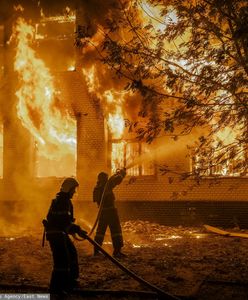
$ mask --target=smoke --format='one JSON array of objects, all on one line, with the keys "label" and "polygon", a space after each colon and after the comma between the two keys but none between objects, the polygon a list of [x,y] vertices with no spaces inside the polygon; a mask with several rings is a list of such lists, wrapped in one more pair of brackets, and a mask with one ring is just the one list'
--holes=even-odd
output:
[{"label": "smoke", "polygon": [[50,202],[55,192],[56,186],[52,180],[38,180],[31,175],[31,171],[35,163],[32,159],[32,152],[33,148],[30,142],[30,137],[27,131],[21,127],[20,121],[13,119],[17,117],[10,118],[5,128],[4,143],[4,174],[3,178],[0,182],[2,192],[1,193],[0,234],[2,235],[17,234],[32,229],[32,231],[42,231],[41,222],[42,218],[44,218]]},{"label": "smoke", "polygon": [[89,1],[79,0],[77,6],[79,17],[78,15],[78,20],[79,24],[85,28],[85,35],[91,37],[97,33],[99,26],[106,27],[106,20],[110,17],[117,18],[123,13],[122,9],[126,6],[127,1],[117,0],[104,0],[106,1],[91,0]]},{"label": "smoke", "polygon": [[[145,162],[150,162],[156,160],[156,162],[165,164],[170,166],[171,171],[178,171],[178,164],[180,161],[184,161],[185,155],[188,156],[189,154],[189,148],[193,146],[197,141],[202,133],[199,132],[199,130],[194,130],[190,135],[184,136],[180,136],[176,139],[171,136],[164,136],[156,138],[150,146],[149,152],[143,154],[135,158],[131,164],[127,164],[126,168],[129,169],[138,164],[141,164]],[[185,166],[185,171],[188,171],[188,166]],[[171,161],[174,161],[172,166]],[[175,166],[174,164],[175,161]]]}]

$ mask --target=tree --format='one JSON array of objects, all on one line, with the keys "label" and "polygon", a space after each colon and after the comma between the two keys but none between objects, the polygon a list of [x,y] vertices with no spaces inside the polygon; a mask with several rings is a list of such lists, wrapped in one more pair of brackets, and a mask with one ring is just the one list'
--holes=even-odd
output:
[{"label": "tree", "polygon": [[[139,115],[147,121],[137,128],[137,137],[151,143],[159,135],[170,134],[176,138],[181,135],[188,135],[196,128],[202,127],[202,133],[194,147],[196,162],[194,172],[194,176],[208,175],[220,164],[226,168],[231,168],[234,174],[245,175],[248,164],[247,154],[248,138],[247,122],[248,110],[247,96],[248,92],[248,8],[245,0],[193,0],[189,1],[179,0],[151,0],[147,1],[135,0],[126,5],[119,1],[119,9],[123,12],[116,19],[112,13],[107,20],[101,47],[96,48],[100,54],[102,62],[107,65],[121,78],[126,80],[126,89],[140,94],[143,100]],[[229,160],[236,161],[230,165]]]}]

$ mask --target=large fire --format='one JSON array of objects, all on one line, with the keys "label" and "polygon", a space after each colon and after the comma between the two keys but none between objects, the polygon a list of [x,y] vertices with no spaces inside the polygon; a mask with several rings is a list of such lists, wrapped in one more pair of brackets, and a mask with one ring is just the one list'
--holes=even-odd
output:
[{"label": "large fire", "polygon": [[[31,25],[26,23],[23,19],[18,18],[14,31],[17,44],[16,49],[16,53],[14,67],[19,76],[20,86],[16,94],[18,98],[17,109],[18,116],[21,120],[23,125],[27,128],[36,141],[39,155],[51,161],[62,161],[64,166],[68,160],[68,166],[72,161],[72,157],[75,156],[76,148],[76,122],[70,114],[68,108],[59,101],[58,93],[55,89],[54,80],[49,70],[42,60],[37,57],[35,51],[32,47],[34,42],[35,28]],[[62,173],[62,176],[67,175]]]},{"label": "large fire", "polygon": [[[98,79],[97,79],[95,67],[93,66],[89,69],[84,69],[82,70],[85,77],[90,92],[94,92],[101,102],[103,109],[104,116],[105,116],[109,131],[111,134],[111,139],[120,140],[123,138],[125,126],[123,107],[125,94],[120,92],[113,89],[109,90],[105,90],[102,94],[100,91],[100,84]],[[124,165],[123,153],[124,149],[124,141],[112,144],[111,159],[111,166],[112,172],[115,172],[118,168],[122,168]]]},{"label": "large fire", "polygon": [[100,93],[99,90],[100,84],[98,79],[97,79],[95,67],[93,66],[89,69],[84,69],[82,70],[85,77],[90,92],[94,92],[100,100],[103,108],[103,112],[105,116],[107,121],[108,127],[111,133],[113,139],[118,139],[122,138],[125,126],[124,116],[123,109],[124,98],[124,94],[113,89],[104,91],[104,93]]},{"label": "large fire", "polygon": [[244,149],[240,146],[239,145],[235,152],[235,159],[233,159],[225,148],[225,146],[233,144],[238,138],[241,131],[237,126],[232,127],[234,128],[226,127],[217,133],[216,134],[216,141],[214,146],[217,147],[216,146],[220,141],[223,146],[223,150],[221,146],[220,149],[217,151],[217,155],[224,154],[223,156],[224,162],[219,165],[215,167],[214,171],[216,175],[220,175],[239,176],[240,172],[244,171],[242,166],[238,168],[235,168],[235,165],[242,163],[245,159],[245,153]]},{"label": "large fire", "polygon": [[[117,169],[125,167],[128,169],[127,174],[131,176],[146,175],[154,175],[154,167],[152,162],[152,158],[146,159],[148,158],[147,153],[149,150],[148,146],[144,144],[142,146],[137,142],[127,140],[124,132],[125,126],[124,104],[126,93],[111,89],[100,92],[101,88],[99,80],[96,74],[95,66],[93,66],[89,69],[84,69],[82,70],[85,77],[90,92],[94,93],[100,99],[104,114],[110,134],[111,150],[111,169],[114,173]],[[141,162],[141,157],[146,158]]]},{"label": "large fire", "polygon": [[200,170],[204,176],[209,176],[213,175],[220,176],[240,176],[245,170],[244,166],[245,156],[246,151],[242,145],[237,144],[237,140],[239,139],[239,136],[242,131],[239,127],[234,125],[233,127],[226,127],[217,131],[214,136],[214,141],[210,144],[214,151],[211,160],[208,156],[207,160],[201,156],[203,155],[198,153],[195,157],[195,165],[196,169]]}]

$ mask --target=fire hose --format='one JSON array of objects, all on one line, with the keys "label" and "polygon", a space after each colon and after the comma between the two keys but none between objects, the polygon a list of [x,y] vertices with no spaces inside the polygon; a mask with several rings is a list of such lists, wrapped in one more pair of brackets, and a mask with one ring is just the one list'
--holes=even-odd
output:
[{"label": "fire hose", "polygon": [[98,250],[106,257],[123,271],[127,274],[133,278],[138,282],[149,288],[153,291],[157,293],[159,299],[166,299],[170,300],[174,299],[175,300],[179,300],[179,298],[173,295],[168,293],[154,285],[146,281],[142,278],[126,267],[108,253],[96,242],[94,240],[84,233],[81,236],[79,232],[79,236],[84,239],[80,239],[76,238],[78,240],[82,241],[85,239],[87,240]]},{"label": "fire hose", "polygon": [[[90,236],[94,231],[97,225],[102,211],[104,200],[105,193],[108,185],[109,180],[108,180],[104,187],[103,194],[102,192],[98,213],[96,219],[92,228],[88,235],[84,233],[80,236],[84,239],[79,239],[74,236],[74,238],[81,241],[85,239],[89,241],[90,243],[113,263],[117,266],[123,271],[140,283],[144,285],[157,293],[160,299],[180,299],[168,293],[167,293],[161,289],[146,281],[127,268],[122,264],[103,249],[98,243],[93,240]],[[117,173],[121,171],[117,170]]]}]

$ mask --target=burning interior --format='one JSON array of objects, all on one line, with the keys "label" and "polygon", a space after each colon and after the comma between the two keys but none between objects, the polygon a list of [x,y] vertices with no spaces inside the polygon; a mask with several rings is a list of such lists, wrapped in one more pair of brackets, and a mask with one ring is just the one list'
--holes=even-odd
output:
[{"label": "burning interior", "polygon": [[[14,67],[18,74],[20,86],[16,94],[18,99],[17,108],[17,113],[22,122],[23,126],[27,128],[33,139],[34,146],[35,168],[34,172],[37,177],[51,177],[49,176],[64,177],[68,174],[76,176],[76,122],[73,118],[73,112],[69,112],[69,106],[63,103],[60,98],[60,90],[56,89],[54,77],[49,69],[45,64],[42,59],[38,58],[36,52],[31,46],[35,41],[35,36],[41,37],[41,33],[35,31],[35,28],[28,24],[22,19],[18,19],[16,27],[16,35],[17,43]],[[35,27],[39,30],[40,26]],[[50,23],[50,28],[53,27]],[[45,35],[44,37],[49,38]]]}]

